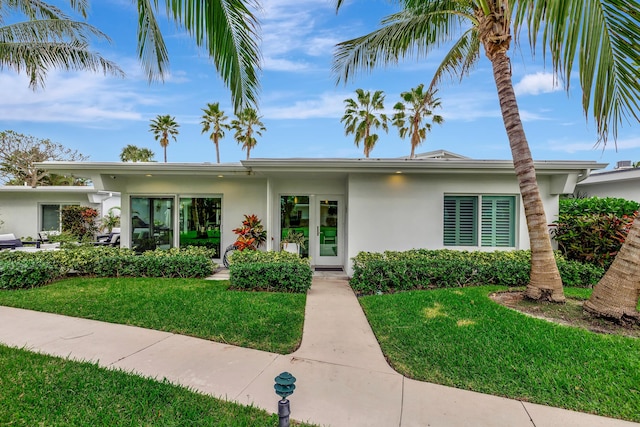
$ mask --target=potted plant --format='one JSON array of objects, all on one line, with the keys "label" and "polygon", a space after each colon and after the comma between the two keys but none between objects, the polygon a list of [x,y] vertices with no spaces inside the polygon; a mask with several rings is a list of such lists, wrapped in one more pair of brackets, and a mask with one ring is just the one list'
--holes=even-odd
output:
[{"label": "potted plant", "polygon": [[289,229],[287,235],[282,238],[280,245],[282,250],[293,253],[299,254],[301,248],[306,248],[306,239],[303,233],[299,232]]}]

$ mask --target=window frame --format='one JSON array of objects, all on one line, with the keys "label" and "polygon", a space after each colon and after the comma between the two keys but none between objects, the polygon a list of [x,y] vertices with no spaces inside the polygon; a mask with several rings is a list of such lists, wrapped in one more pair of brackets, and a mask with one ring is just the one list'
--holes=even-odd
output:
[{"label": "window frame", "polygon": [[[497,194],[493,193],[483,194],[459,194],[445,193],[443,199],[443,220],[442,224],[443,236],[442,243],[444,247],[487,248],[516,248],[518,236],[518,222],[519,196],[514,194]],[[461,211],[461,201],[473,201],[473,223],[471,227],[465,226],[471,230],[472,236],[465,236],[461,234],[460,225],[465,220],[458,217]],[[451,210],[450,201],[456,201],[456,211],[453,220],[447,217]],[[492,203],[491,218],[486,217],[486,203]],[[507,235],[500,231],[508,228]],[[455,231],[451,232],[451,226],[455,226]],[[488,225],[487,221],[492,221]]]}]

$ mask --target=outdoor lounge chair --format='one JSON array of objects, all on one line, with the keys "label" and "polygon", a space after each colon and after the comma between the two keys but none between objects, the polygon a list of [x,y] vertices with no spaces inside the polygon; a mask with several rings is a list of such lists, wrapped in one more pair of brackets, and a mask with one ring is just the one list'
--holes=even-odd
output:
[{"label": "outdoor lounge chair", "polygon": [[17,239],[13,233],[6,234],[0,234],[0,249],[13,249],[20,248],[27,244],[31,245],[35,245],[36,248],[40,248],[40,241],[21,241],[18,237]]},{"label": "outdoor lounge chair", "polygon": [[93,243],[96,246],[105,246],[120,247],[120,233],[116,233],[112,232],[112,233],[106,235],[102,235],[97,237],[97,241]]}]

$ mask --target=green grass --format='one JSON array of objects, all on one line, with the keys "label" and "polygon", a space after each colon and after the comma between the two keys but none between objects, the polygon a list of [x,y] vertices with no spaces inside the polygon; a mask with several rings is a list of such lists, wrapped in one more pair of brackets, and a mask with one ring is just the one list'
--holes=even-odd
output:
[{"label": "green grass", "polygon": [[[553,406],[640,422],[640,340],[621,336],[596,334],[582,329],[559,325],[543,320],[532,318],[499,305],[488,298],[488,294],[504,288],[492,287],[472,287],[468,288],[407,292],[389,295],[362,297],[360,301],[385,354],[394,368],[408,377],[441,384]],[[586,297],[585,290],[576,290],[567,294]]]},{"label": "green grass", "polygon": [[249,292],[227,290],[228,282],[193,279],[126,278],[74,278],[60,281],[44,287],[26,290],[0,291],[0,305],[10,306],[136,326],[198,337],[225,343],[283,354],[292,353],[301,343],[306,294]]},{"label": "green grass", "polygon": [[[256,408],[225,402],[166,382],[159,382],[118,371],[104,369],[90,363],[73,362],[0,345],[0,425],[23,426],[201,426],[250,426],[261,427],[278,425],[278,417]],[[274,395],[274,405],[278,398]]]}]

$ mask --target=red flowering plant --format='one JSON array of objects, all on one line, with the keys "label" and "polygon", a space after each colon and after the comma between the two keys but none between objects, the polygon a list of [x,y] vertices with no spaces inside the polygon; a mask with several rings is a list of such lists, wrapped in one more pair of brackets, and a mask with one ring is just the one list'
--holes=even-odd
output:
[{"label": "red flowering plant", "polygon": [[235,245],[236,249],[240,251],[247,249],[252,250],[258,249],[262,244],[266,242],[267,233],[259,218],[254,214],[250,215],[244,215],[245,218],[242,223],[242,226],[233,230],[234,233],[238,235]]}]

